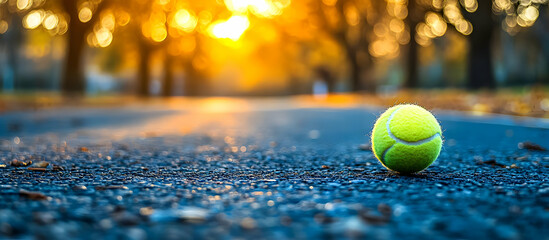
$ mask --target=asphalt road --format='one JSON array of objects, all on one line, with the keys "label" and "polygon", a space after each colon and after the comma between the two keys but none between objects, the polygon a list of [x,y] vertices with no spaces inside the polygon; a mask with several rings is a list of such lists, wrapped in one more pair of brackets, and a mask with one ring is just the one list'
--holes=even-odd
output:
[{"label": "asphalt road", "polygon": [[[498,116],[475,116],[464,113],[433,111],[443,127],[444,147],[438,160],[426,170],[417,174],[403,176],[384,169],[366,146],[373,123],[383,109],[360,106],[334,107],[297,107],[286,101],[266,100],[241,100],[232,102],[227,100],[188,107],[159,103],[144,106],[134,105],[104,108],[65,108],[3,113],[0,117],[0,238],[24,238],[31,237],[52,239],[81,238],[135,239],[156,238],[190,239],[203,238],[245,238],[256,239],[325,238],[422,239],[426,237],[441,239],[549,239],[549,155],[547,151],[520,149],[518,144],[526,141],[549,148],[549,124],[547,120]],[[29,161],[35,165],[16,167]]]}]

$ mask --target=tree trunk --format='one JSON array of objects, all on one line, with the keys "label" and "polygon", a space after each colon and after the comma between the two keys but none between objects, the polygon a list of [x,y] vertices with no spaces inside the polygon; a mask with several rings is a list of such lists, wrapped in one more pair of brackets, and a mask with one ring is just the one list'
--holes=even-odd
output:
[{"label": "tree trunk", "polygon": [[[4,80],[4,76],[1,72],[0,74],[0,93],[3,92]],[[1,48],[0,51],[2,50]],[[1,70],[1,66],[0,68]]]},{"label": "tree trunk", "polygon": [[372,74],[370,74],[374,72],[374,70],[373,66],[369,63],[365,65],[361,71],[363,75],[363,88],[366,92],[371,93],[375,93],[377,90],[377,85],[376,80]]},{"label": "tree trunk", "polygon": [[482,34],[486,39],[472,36],[469,38],[469,42],[470,46],[468,60],[468,72],[467,76],[468,78],[467,87],[470,89],[478,89],[482,88],[495,89],[495,82],[493,72],[492,60],[491,55],[491,43],[490,39],[492,34],[486,32]]},{"label": "tree trunk", "polygon": [[[351,91],[356,92],[363,90],[362,82],[361,77],[361,68],[357,58],[357,52],[358,48],[352,44],[348,38],[347,34],[350,27],[344,23],[345,24],[339,25],[340,29],[335,29],[332,33],[335,39],[339,42],[340,46],[344,49],[348,64],[349,70],[349,74],[351,89]],[[349,1],[337,1],[335,7],[341,16],[345,16],[345,6]],[[326,24],[326,16],[323,15],[323,20]],[[345,21],[345,18],[340,20]]]},{"label": "tree trunk", "polygon": [[350,76],[352,90],[353,92],[357,92],[363,90],[362,86],[361,75],[361,69],[358,62],[355,51],[351,48],[347,47],[346,53],[349,64],[350,71],[349,78]]},{"label": "tree trunk", "polygon": [[83,95],[85,91],[85,86],[86,84],[84,74],[83,57],[86,41],[86,34],[94,25],[99,18],[100,13],[112,2],[109,0],[102,0],[96,7],[91,20],[83,24],[79,19],[79,10],[77,5],[78,1],[72,0],[63,0],[60,5],[70,17],[68,24],[67,35],[67,51],[65,60],[65,64],[62,75],[61,84],[61,90],[64,94],[73,95]]},{"label": "tree trunk", "polygon": [[140,56],[138,74],[137,79],[138,77],[138,84],[137,95],[144,97],[148,97],[150,94],[149,89],[150,91],[150,87],[151,77],[149,60],[151,53],[151,49],[146,40],[140,37],[139,44],[139,48]]},{"label": "tree trunk", "polygon": [[351,89],[351,91],[356,92],[363,90],[362,86],[361,75],[361,68],[358,61],[357,56],[357,52],[355,48],[348,42],[345,31],[339,31],[334,33],[334,37],[338,42],[343,49],[344,49],[347,62],[349,69],[349,74]]},{"label": "tree trunk", "polygon": [[200,84],[199,84],[202,79],[201,75],[198,70],[196,70],[192,64],[192,59],[188,59],[186,64],[185,65],[185,69],[184,90],[184,95],[187,96],[196,96],[200,95]]},{"label": "tree trunk", "polygon": [[[549,19],[546,14],[540,14],[540,17],[535,25],[535,30],[532,32],[535,32],[537,37],[539,38],[539,43],[542,49],[542,56],[545,60],[546,65],[544,69],[549,70],[549,44],[543,44],[549,42],[549,31],[544,31],[544,29],[549,29]],[[542,76],[538,79],[537,84],[549,84],[549,76],[547,72],[544,72],[546,76]],[[548,8],[543,8],[546,9]]]},{"label": "tree trunk", "polygon": [[174,74],[173,71],[173,56],[172,56],[168,53],[167,52],[165,56],[164,69],[164,79],[162,87],[162,96],[163,96],[167,97],[172,95],[173,91]]},{"label": "tree trunk", "polygon": [[0,84],[0,89],[9,91],[10,90],[14,90],[18,84],[18,75],[19,69],[18,52],[21,48],[23,42],[23,38],[21,21],[21,17],[17,14],[12,14],[11,19],[11,24],[7,32],[0,36],[2,38],[3,46],[5,46],[6,55],[6,64],[4,72],[0,72],[0,77],[2,77],[2,80]]},{"label": "tree trunk", "polygon": [[[406,78],[404,84],[404,88],[411,89],[419,87],[419,78],[418,67],[419,67],[418,60],[418,45],[415,39],[415,34],[413,31],[410,35],[410,41],[408,44],[408,51],[406,59],[407,64],[406,73]],[[415,29],[416,24],[412,25],[411,29]]]},{"label": "tree trunk", "polygon": [[68,31],[67,52],[64,68],[61,81],[61,89],[64,94],[75,95],[73,94],[79,95],[84,94],[85,88],[85,81],[82,61],[84,45],[85,34],[85,30],[77,23],[78,19],[72,18],[69,24],[70,31]]},{"label": "tree trunk", "polygon": [[197,69],[193,66],[193,60],[198,57],[199,57],[202,51],[202,47],[201,42],[203,40],[199,34],[195,34],[194,37],[195,37],[196,45],[194,50],[190,56],[186,60],[185,58],[185,63],[184,68],[185,72],[184,85],[183,83],[184,92],[183,90],[185,96],[197,96],[202,94],[206,84],[205,82],[205,78],[201,70]]},{"label": "tree trunk", "polygon": [[360,42],[359,43],[360,48],[355,55],[357,56],[358,63],[361,67],[360,71],[362,82],[362,87],[366,92],[371,93],[375,93],[377,90],[377,83],[372,73],[374,72],[373,66],[374,60],[372,56],[369,51],[369,35],[373,33],[373,30],[364,18],[362,22]]},{"label": "tree trunk", "polygon": [[14,43],[14,45],[8,45],[7,50],[7,68],[10,68],[6,71],[8,72],[8,76],[5,80],[9,86],[6,87],[10,90],[17,90],[19,86],[20,88],[21,82],[20,84],[19,70],[18,51],[20,48],[20,43]]},{"label": "tree trunk", "polygon": [[70,18],[68,23],[67,40],[67,50],[61,82],[61,90],[64,94],[75,95],[79,95],[84,94],[85,88],[85,82],[82,62],[83,52],[85,41],[85,35],[87,31],[89,23],[83,23],[79,21],[78,14],[77,1],[69,0],[62,1],[63,10],[68,13]]},{"label": "tree trunk", "polygon": [[419,67],[418,60],[418,45],[416,41],[415,35],[415,31],[416,27],[420,21],[419,15],[423,16],[423,13],[419,13],[417,8],[417,4],[414,0],[410,0],[408,4],[408,17],[406,18],[406,22],[409,27],[410,31],[410,39],[408,45],[408,50],[406,58],[406,74],[404,83],[403,87],[408,89],[415,88],[419,87],[419,83],[418,68]]},{"label": "tree trunk", "polygon": [[469,46],[467,81],[467,87],[470,89],[478,89],[483,88],[494,89],[496,86],[493,72],[491,44],[494,31],[496,27],[496,23],[492,18],[492,1],[479,1],[477,11],[473,14],[464,14],[473,25],[473,31],[468,38]]}]

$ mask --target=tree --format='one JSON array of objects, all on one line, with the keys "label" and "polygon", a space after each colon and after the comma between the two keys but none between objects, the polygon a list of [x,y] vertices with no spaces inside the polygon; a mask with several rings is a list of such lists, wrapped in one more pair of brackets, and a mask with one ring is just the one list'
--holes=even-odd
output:
[{"label": "tree", "polygon": [[[396,18],[404,18],[405,29],[405,33],[409,37],[400,43],[406,45],[405,49],[406,53],[402,55],[404,57],[405,73],[404,81],[402,85],[405,88],[409,89],[418,88],[420,84],[419,77],[419,60],[418,56],[420,43],[424,45],[428,44],[428,38],[431,37],[442,36],[446,30],[446,24],[439,15],[431,15],[435,22],[430,22],[429,25],[423,23],[427,14],[437,9],[436,3],[443,0],[428,1],[420,0],[385,0],[388,4],[388,12]],[[435,24],[439,29],[433,32],[430,31],[435,28]],[[425,29],[428,31],[421,31]]]},{"label": "tree", "polygon": [[[150,18],[152,9],[152,2],[148,1],[132,1],[130,6],[131,8],[132,20],[130,23],[130,27],[132,34],[126,36],[136,40],[136,43],[139,54],[139,59],[137,69],[137,73],[136,94],[142,97],[146,97],[150,95],[151,69],[149,61],[153,48],[153,42],[151,39],[151,25]],[[159,27],[163,27],[165,23],[161,23]],[[156,36],[156,38],[160,38],[163,36]],[[165,31],[164,34],[168,34]]]},{"label": "tree", "polygon": [[497,27],[497,25],[492,14],[492,1],[487,0],[478,2],[478,8],[475,13],[471,13],[462,8],[462,13],[465,17],[473,26],[473,30],[467,39],[469,43],[468,62],[467,85],[468,89],[477,89],[481,88],[494,89],[496,86],[493,70],[492,55],[492,46],[494,32]]},{"label": "tree", "polygon": [[103,0],[94,5],[89,1],[89,7],[80,7],[77,5],[78,1],[72,0],[61,0],[61,6],[68,15],[70,19],[69,18],[67,33],[67,49],[61,83],[61,89],[63,93],[72,95],[75,94],[80,95],[85,93],[85,83],[83,59],[83,55],[86,44],[86,35],[93,27],[99,18],[100,13],[105,9],[106,9],[111,0]]},{"label": "tree", "polygon": [[206,36],[196,32],[189,36],[190,40],[195,44],[193,49],[187,53],[184,57],[184,68],[185,74],[184,87],[184,94],[187,96],[198,96],[203,94],[203,90],[206,85],[206,78],[203,70],[196,67],[193,61],[202,61],[201,58],[204,58],[204,53],[205,49],[203,48],[202,44]]},{"label": "tree", "polygon": [[407,45],[406,66],[406,73],[403,88],[417,88],[419,85],[418,66],[419,68],[418,59],[418,44],[416,38],[415,30],[420,22],[421,22],[426,10],[418,1],[413,0],[409,0],[408,5],[408,14],[405,20],[405,22],[410,30],[410,39]]},{"label": "tree", "polygon": [[164,64],[164,78],[162,88],[161,95],[165,97],[171,96],[173,92],[174,74],[173,68],[174,70],[174,58],[171,54],[167,53],[165,53]]},{"label": "tree", "polygon": [[349,68],[349,74],[351,89],[355,91],[365,90],[371,92],[375,92],[375,84],[371,78],[364,81],[363,76],[364,71],[372,69],[373,63],[373,58],[368,49],[373,38],[371,37],[375,23],[379,21],[383,15],[377,11],[382,11],[385,5],[378,1],[340,0],[338,1],[324,1],[324,3],[317,1],[318,5],[318,16],[326,34],[334,39],[342,48],[346,56]]},{"label": "tree", "polygon": [[[75,94],[80,95],[84,93],[85,89],[84,67],[82,61],[84,51],[86,44],[86,37],[98,20],[101,13],[111,4],[112,0],[92,1],[58,0],[59,1],[48,0],[50,1],[17,1],[15,6],[10,6],[13,10],[14,14],[26,14],[23,19],[24,27],[28,29],[35,29],[42,26],[52,34],[57,35],[67,34],[65,62],[63,70],[60,89],[66,94]],[[7,1],[7,5],[16,1]]]},{"label": "tree", "polygon": [[150,44],[147,40],[140,36],[137,37],[139,53],[140,54],[137,75],[137,95],[144,97],[150,96],[149,88],[150,90],[151,74],[151,70],[149,61],[152,51]]},{"label": "tree", "polygon": [[203,49],[200,42],[204,41],[208,26],[220,9],[227,10],[215,1],[205,1],[193,2],[178,0],[159,2],[135,2],[133,11],[135,31],[139,44],[140,59],[138,77],[138,95],[149,96],[150,75],[149,57],[153,51],[163,51],[164,57],[164,73],[161,94],[168,97],[173,93],[174,71],[175,64],[182,63],[185,73],[184,94],[190,96],[199,95],[203,85],[203,74],[193,64],[197,58],[202,57]]},{"label": "tree", "polygon": [[[425,20],[417,25],[415,35],[416,41],[428,42],[430,39],[443,36],[446,31],[446,21],[458,31],[466,37],[469,43],[467,79],[466,86],[470,89],[478,89],[483,88],[494,89],[496,86],[493,67],[491,46],[493,41],[494,32],[502,25],[505,31],[512,33],[531,26],[535,23],[539,15],[539,7],[548,2],[538,1],[485,0],[487,1],[469,0],[437,0],[432,2],[425,14]],[[425,1],[417,0],[410,0],[410,4],[422,3]],[[444,22],[432,19],[440,18],[440,16],[444,16]],[[413,82],[405,84],[413,87]],[[415,63],[409,63],[411,67]],[[413,75],[410,79],[414,79]]]}]

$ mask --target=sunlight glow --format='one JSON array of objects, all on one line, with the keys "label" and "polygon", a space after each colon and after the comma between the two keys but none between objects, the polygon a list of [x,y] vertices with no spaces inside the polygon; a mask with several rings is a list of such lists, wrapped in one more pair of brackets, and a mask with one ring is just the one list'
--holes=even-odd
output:
[{"label": "sunlight glow", "polygon": [[228,10],[236,14],[245,14],[249,11],[255,15],[261,17],[267,18],[271,18],[282,14],[282,10],[290,4],[290,0],[281,1],[259,0],[224,0],[225,4]]},{"label": "sunlight glow", "polygon": [[95,36],[99,47],[106,47],[110,45],[112,41],[113,37],[112,33],[106,28],[102,28],[95,32]]},{"label": "sunlight glow", "polygon": [[28,15],[27,14],[23,20],[23,26],[28,29],[34,29],[41,25],[42,23],[43,16],[44,14],[42,10],[33,10],[35,11],[31,11]]},{"label": "sunlight glow", "polygon": [[462,6],[467,10],[465,11],[471,12],[475,12],[477,10],[478,6],[478,4],[476,0],[461,0],[461,1]]},{"label": "sunlight glow", "polygon": [[108,13],[108,14],[103,15],[101,19],[101,25],[106,28],[110,30],[108,31],[113,31],[115,27],[115,18],[113,14],[112,13]]},{"label": "sunlight glow", "polygon": [[66,20],[61,16],[58,25],[57,24],[56,34],[61,35],[65,34],[68,30],[68,24]]},{"label": "sunlight glow", "polygon": [[33,5],[33,1],[31,0],[17,0],[16,5],[19,10],[24,10],[28,9]]},{"label": "sunlight glow", "polygon": [[211,12],[206,10],[202,11],[198,14],[198,19],[197,23],[198,31],[202,33],[207,30],[208,25],[210,24],[213,18],[213,16]]},{"label": "sunlight glow", "polygon": [[84,8],[80,9],[78,16],[80,21],[84,23],[90,21],[92,17],[92,11],[91,9],[87,7],[82,7]]},{"label": "sunlight glow", "polygon": [[471,23],[464,19],[463,19],[459,21],[455,24],[457,30],[464,35],[469,35],[472,33],[473,29],[473,28]]},{"label": "sunlight glow", "polygon": [[345,8],[345,18],[347,23],[351,26],[355,26],[359,24],[360,18],[358,10],[356,7],[350,4],[347,4]]},{"label": "sunlight glow", "polygon": [[512,6],[512,4],[510,0],[495,0],[493,6],[495,12],[500,12],[505,11],[511,8]]},{"label": "sunlight glow", "polygon": [[147,21],[143,22],[141,27],[143,36],[149,38],[155,42],[161,42],[166,39],[168,35],[168,31],[166,26],[166,22],[167,16],[163,11],[153,11]]},{"label": "sunlight glow", "polygon": [[123,26],[127,25],[130,21],[131,17],[129,13],[124,11],[119,11],[120,12],[117,12],[116,20],[117,18],[117,23],[119,26]]},{"label": "sunlight glow", "polygon": [[447,24],[446,23],[441,16],[433,12],[428,12],[426,16],[426,22],[429,27],[431,32],[437,37],[439,37],[443,36],[446,32],[447,28]]},{"label": "sunlight glow", "polygon": [[151,32],[151,39],[156,42],[161,42],[165,40],[167,36],[167,31],[164,25],[158,25],[154,26]]},{"label": "sunlight glow", "polygon": [[210,26],[210,33],[213,37],[221,39],[225,38],[230,39],[236,42],[248,28],[250,24],[249,19],[245,16],[233,16],[225,21],[216,22]]},{"label": "sunlight glow", "polygon": [[431,4],[433,7],[434,8],[437,10],[441,10],[443,6],[443,1],[441,0],[432,0],[432,4]]},{"label": "sunlight glow", "polygon": [[393,58],[397,56],[398,56],[399,46],[397,42],[393,39],[389,37],[385,37],[387,38],[381,38],[373,42],[369,47],[369,52],[375,57],[382,57]]},{"label": "sunlight glow", "polygon": [[186,32],[192,32],[195,28],[197,24],[198,21],[196,17],[192,13],[185,9],[180,9],[176,13],[175,12],[174,19],[176,26]]},{"label": "sunlight glow", "polygon": [[335,5],[337,2],[337,0],[322,0],[323,3],[328,6],[335,6]]},{"label": "sunlight glow", "polygon": [[225,4],[230,11],[236,13],[244,13],[249,9],[247,8],[251,5],[252,1],[244,0],[225,0]]},{"label": "sunlight glow", "polygon": [[43,24],[44,28],[48,30],[51,30],[58,26],[59,21],[59,18],[54,14],[48,14],[45,18],[42,24]]},{"label": "sunlight glow", "polygon": [[533,25],[537,19],[539,15],[539,10],[535,7],[531,5],[525,8],[519,8],[519,18],[517,19],[517,23],[522,27],[528,27]]}]

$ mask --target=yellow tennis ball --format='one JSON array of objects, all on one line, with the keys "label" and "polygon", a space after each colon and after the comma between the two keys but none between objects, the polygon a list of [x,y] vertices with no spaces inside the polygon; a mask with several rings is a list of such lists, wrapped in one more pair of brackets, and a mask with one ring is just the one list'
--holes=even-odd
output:
[{"label": "yellow tennis ball", "polygon": [[372,149],[377,159],[388,169],[401,173],[411,173],[423,170],[432,164],[437,158],[440,152],[442,145],[442,139],[441,128],[437,120],[430,112],[419,106],[408,104],[392,106],[382,114],[375,123],[372,134]]}]

